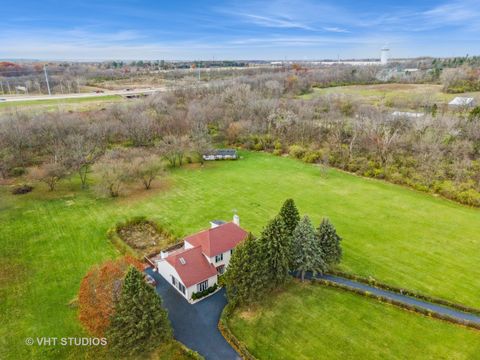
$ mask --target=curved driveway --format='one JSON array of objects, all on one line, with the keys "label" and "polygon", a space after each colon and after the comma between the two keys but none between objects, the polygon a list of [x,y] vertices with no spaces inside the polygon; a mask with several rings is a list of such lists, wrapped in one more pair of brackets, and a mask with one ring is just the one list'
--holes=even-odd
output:
[{"label": "curved driveway", "polygon": [[350,288],[359,289],[407,304],[419,307],[434,312],[454,318],[467,321],[478,324],[480,325],[480,316],[472,313],[468,313],[445,306],[428,302],[415,298],[390,291],[381,289],[362,283],[341,277],[337,276],[324,274],[316,277],[336,283],[350,287]]},{"label": "curved driveway", "polygon": [[162,298],[164,307],[168,310],[169,318],[172,324],[174,335],[176,339],[197,352],[208,360],[226,360],[241,359],[237,353],[223,337],[218,329],[218,322],[222,311],[227,302],[224,288],[213,295],[195,304],[190,304],[169,284],[156,272],[150,268],[144,271],[154,277],[157,282],[156,291]]}]

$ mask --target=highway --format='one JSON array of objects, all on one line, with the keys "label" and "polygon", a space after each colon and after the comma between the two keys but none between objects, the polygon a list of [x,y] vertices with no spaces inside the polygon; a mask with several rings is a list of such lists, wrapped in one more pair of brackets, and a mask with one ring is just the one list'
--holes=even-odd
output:
[{"label": "highway", "polygon": [[145,94],[149,94],[166,91],[168,89],[164,87],[160,87],[158,88],[135,89],[127,90],[114,90],[106,91],[98,93],[97,92],[81,93],[62,94],[48,95],[0,95],[0,102],[20,102],[24,101],[47,100],[74,99],[79,98],[102,97],[107,96],[118,95],[126,97],[140,95]]}]

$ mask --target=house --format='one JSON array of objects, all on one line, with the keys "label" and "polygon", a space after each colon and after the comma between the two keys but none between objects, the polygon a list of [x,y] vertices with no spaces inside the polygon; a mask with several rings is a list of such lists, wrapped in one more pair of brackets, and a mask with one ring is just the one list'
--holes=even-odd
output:
[{"label": "house", "polygon": [[163,251],[157,256],[151,259],[160,275],[168,282],[183,296],[190,302],[192,302],[192,294],[203,291],[217,284],[218,280],[218,276],[224,273],[228,267],[231,256],[236,246],[247,238],[248,233],[240,227],[238,215],[235,215],[232,222],[227,222],[215,220],[210,223],[211,227],[209,229],[187,236],[182,243]]},{"label": "house", "polygon": [[216,149],[218,150],[213,150],[208,152],[203,155],[203,159],[207,161],[218,160],[234,160],[238,159],[238,154],[236,150],[234,149]]},{"label": "house", "polygon": [[450,103],[449,101],[449,106],[453,108],[464,108],[471,107],[475,106],[475,102],[474,98],[470,97],[455,97]]}]

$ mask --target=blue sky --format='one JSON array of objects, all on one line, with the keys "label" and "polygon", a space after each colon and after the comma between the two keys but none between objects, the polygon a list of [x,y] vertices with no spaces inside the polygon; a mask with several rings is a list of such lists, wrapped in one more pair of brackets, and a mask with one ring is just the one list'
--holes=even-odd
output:
[{"label": "blue sky", "polygon": [[398,1],[386,0],[382,1],[366,0],[348,1],[344,0],[326,1],[303,0],[239,1],[121,1],[52,1],[48,0],[22,1],[1,0],[2,25],[0,32],[0,58],[28,58],[68,60],[141,59],[305,59],[378,57],[381,46],[388,44],[393,57],[436,56],[453,56],[480,54],[480,0]]}]

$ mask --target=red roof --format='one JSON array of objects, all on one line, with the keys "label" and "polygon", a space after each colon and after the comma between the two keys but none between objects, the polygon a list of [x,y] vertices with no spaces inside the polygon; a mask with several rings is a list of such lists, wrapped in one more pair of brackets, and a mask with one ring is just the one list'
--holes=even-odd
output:
[{"label": "red roof", "polygon": [[166,259],[175,269],[186,287],[189,287],[207,279],[217,274],[217,271],[214,265],[210,264],[203,254],[200,246],[177,252],[167,257]]},{"label": "red roof", "polygon": [[215,256],[228,251],[234,248],[242,241],[246,239],[248,233],[233,222],[230,222],[189,236],[184,239],[193,246],[201,246],[203,252],[206,256],[211,257]]}]

